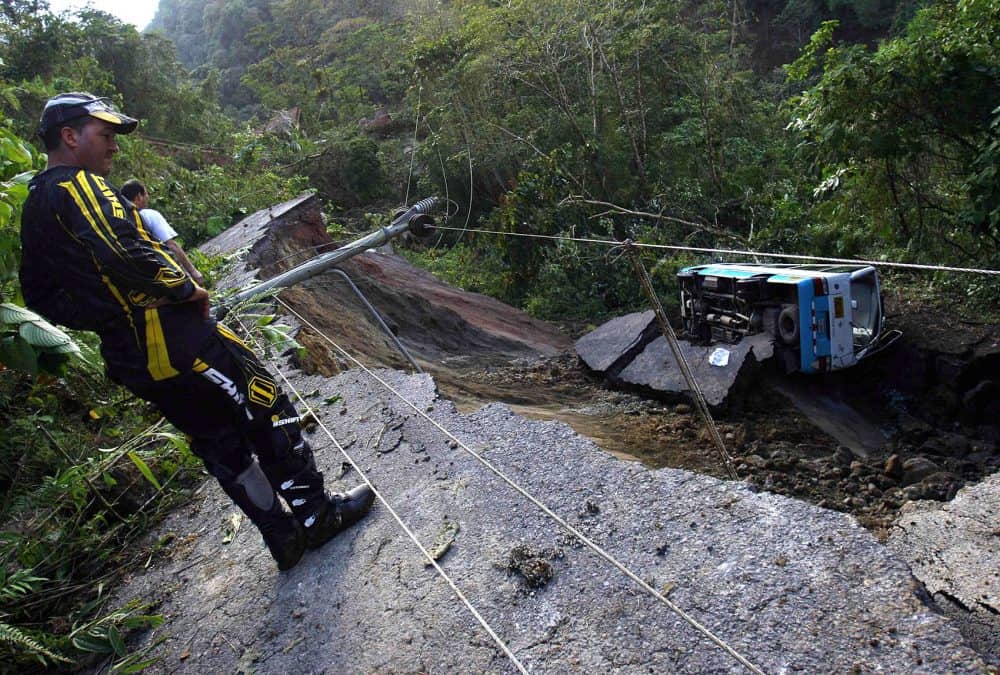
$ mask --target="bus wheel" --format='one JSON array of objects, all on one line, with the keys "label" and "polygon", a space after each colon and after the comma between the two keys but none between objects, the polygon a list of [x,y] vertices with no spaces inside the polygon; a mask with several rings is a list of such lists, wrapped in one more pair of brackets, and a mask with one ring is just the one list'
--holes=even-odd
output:
[{"label": "bus wheel", "polygon": [[781,340],[787,345],[798,345],[800,336],[799,314],[797,305],[789,305],[784,308],[779,315],[778,320],[778,330]]}]

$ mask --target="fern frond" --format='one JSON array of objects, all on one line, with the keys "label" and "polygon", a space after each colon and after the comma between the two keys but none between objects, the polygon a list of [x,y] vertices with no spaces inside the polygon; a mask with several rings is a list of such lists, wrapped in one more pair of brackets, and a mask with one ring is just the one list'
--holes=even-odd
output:
[{"label": "fern frond", "polygon": [[48,649],[32,637],[26,634],[17,628],[6,623],[0,622],[0,642],[7,643],[15,647],[23,650],[34,656],[51,659],[51,660],[66,663],[72,663],[71,660]]},{"label": "fern frond", "polygon": [[7,577],[5,573],[0,573],[0,603],[6,603],[33,592],[37,590],[38,585],[48,579],[37,577],[32,574],[33,569],[29,568],[19,570]]},{"label": "fern frond", "polygon": [[9,576],[7,576],[6,570],[0,570],[0,602],[10,602],[24,595],[35,592],[42,581],[48,581],[48,579],[41,577],[37,577],[33,574],[34,569],[30,568],[18,570]]}]

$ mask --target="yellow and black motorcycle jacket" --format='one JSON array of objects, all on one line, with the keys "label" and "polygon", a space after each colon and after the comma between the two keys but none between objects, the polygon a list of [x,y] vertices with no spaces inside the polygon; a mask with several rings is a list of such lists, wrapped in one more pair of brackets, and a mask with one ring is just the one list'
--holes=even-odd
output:
[{"label": "yellow and black motorcycle jacket", "polygon": [[[33,310],[55,322],[71,328],[95,331],[102,339],[102,353],[113,378],[126,381],[165,380],[190,369],[198,350],[215,331],[215,321],[203,319],[196,304],[180,302],[191,296],[196,288],[183,269],[145,228],[136,208],[100,176],[79,168],[62,166],[43,171],[29,183],[29,196],[23,209],[21,233],[22,253],[20,280],[25,302]],[[164,299],[181,304],[155,304]]]}]

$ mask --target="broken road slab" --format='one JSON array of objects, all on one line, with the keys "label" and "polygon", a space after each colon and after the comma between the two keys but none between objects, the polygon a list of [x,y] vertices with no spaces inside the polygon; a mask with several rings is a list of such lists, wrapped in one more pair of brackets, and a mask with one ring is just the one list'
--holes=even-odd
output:
[{"label": "broken road slab", "polygon": [[[657,393],[671,395],[687,394],[690,389],[665,338],[661,333],[652,310],[614,318],[580,338],[575,344],[576,353],[591,370],[602,373],[612,383],[637,387]],[[753,365],[774,355],[770,336],[761,334],[745,338],[735,345],[725,344],[706,346],[695,345],[685,340],[678,340],[682,352],[709,405],[718,408],[726,403],[731,392],[740,387],[740,380],[753,373]]]},{"label": "broken road slab", "polygon": [[[679,344],[693,376],[698,383],[710,407],[718,407],[724,405],[730,394],[740,383],[740,379],[749,377],[758,361],[763,359],[762,353],[770,354],[770,336],[762,335],[745,338],[735,345],[726,345],[722,347],[727,353],[724,365],[713,365],[711,356],[719,349],[720,345],[700,346],[680,339]],[[626,367],[621,371],[616,379],[623,383],[670,394],[687,393],[689,387],[665,338],[661,336],[654,340]]]},{"label": "broken road slab", "polygon": [[630,314],[612,319],[577,340],[575,344],[576,353],[591,370],[614,376],[637,356],[659,333],[654,312],[650,310],[645,312]]},{"label": "broken road slab", "polygon": [[[577,528],[765,672],[983,672],[984,666],[950,622],[926,606],[917,594],[909,568],[850,517],[734,483],[675,469],[655,470],[611,457],[561,423],[526,420],[497,403],[465,416],[437,395],[431,376],[378,371],[391,386]],[[339,439],[358,439],[348,451],[426,547],[448,529],[454,537],[439,563],[530,672],[746,672],[739,662],[558,527],[552,520],[364,373],[349,371],[331,379],[294,373],[282,364],[297,390],[310,393],[318,419]],[[119,590],[119,598],[157,602],[167,621],[141,638],[157,661],[150,672],[512,672],[512,665],[379,503],[370,516],[286,573],[278,573],[253,527],[241,527],[231,545],[222,545],[220,527],[235,508],[214,484],[207,484],[198,502],[170,517],[152,540],[172,531],[180,542]],[[345,460],[321,429],[310,436],[321,468],[333,478]],[[395,442],[380,430],[398,426],[408,446],[386,453],[380,445]],[[353,470],[330,487],[341,490],[360,481]]]},{"label": "broken road slab", "polygon": [[994,474],[979,483],[960,490],[951,502],[924,501],[910,502],[903,507],[889,535],[888,546],[910,564],[915,577],[921,581],[946,614],[963,623],[966,634],[976,633],[981,642],[992,646],[991,666],[1000,667],[1000,474]]}]

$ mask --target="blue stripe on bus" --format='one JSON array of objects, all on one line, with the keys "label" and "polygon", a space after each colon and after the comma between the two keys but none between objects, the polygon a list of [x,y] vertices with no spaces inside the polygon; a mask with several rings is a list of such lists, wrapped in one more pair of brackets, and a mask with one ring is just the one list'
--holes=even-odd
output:
[{"label": "blue stripe on bus", "polygon": [[812,341],[812,310],[815,297],[812,279],[801,279],[798,284],[799,321],[800,333],[800,368],[803,373],[813,373],[817,371],[812,364],[816,357],[814,353]]}]

